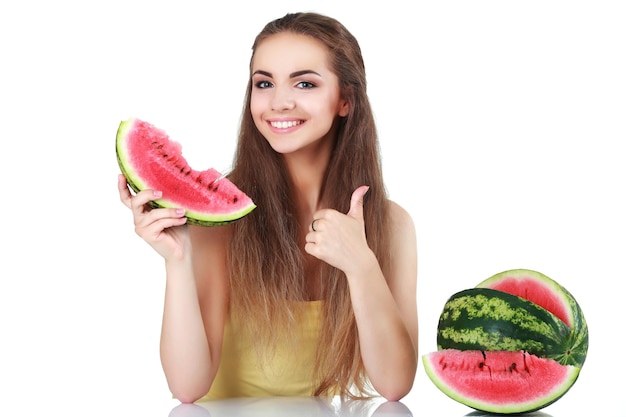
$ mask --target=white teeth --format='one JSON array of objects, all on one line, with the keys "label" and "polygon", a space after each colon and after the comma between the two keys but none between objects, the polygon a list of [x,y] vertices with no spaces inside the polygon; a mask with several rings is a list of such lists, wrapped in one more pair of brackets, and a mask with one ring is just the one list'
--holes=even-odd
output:
[{"label": "white teeth", "polygon": [[302,123],[301,121],[272,121],[274,122],[270,122],[271,126],[275,128],[284,129],[296,126]]}]

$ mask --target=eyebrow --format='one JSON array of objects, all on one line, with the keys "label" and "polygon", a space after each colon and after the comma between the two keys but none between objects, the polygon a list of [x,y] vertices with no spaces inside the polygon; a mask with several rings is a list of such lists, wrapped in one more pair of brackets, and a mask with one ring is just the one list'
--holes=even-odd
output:
[{"label": "eyebrow", "polygon": [[[295,78],[303,75],[310,74],[314,74],[321,77],[321,75],[313,70],[307,70],[309,69],[305,70],[302,70],[294,72],[289,75],[290,78]],[[269,72],[262,70],[258,70],[253,73],[253,75],[257,75],[257,74],[266,76],[273,79],[273,75]]]}]

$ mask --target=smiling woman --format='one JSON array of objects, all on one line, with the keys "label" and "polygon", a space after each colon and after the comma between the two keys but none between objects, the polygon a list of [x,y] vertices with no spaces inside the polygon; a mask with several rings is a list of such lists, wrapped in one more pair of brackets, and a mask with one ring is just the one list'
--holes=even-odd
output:
[{"label": "smiling woman", "polygon": [[[0,305],[2,396],[0,415],[166,415],[175,405],[158,357],[164,293],[176,295],[175,275],[165,278],[164,259],[136,235],[131,212],[121,203],[112,179],[119,171],[111,143],[120,120],[135,115],[165,128],[172,137],[182,140],[189,165],[231,170],[247,84],[252,42],[265,23],[290,11],[313,10],[338,18],[358,38],[367,67],[368,92],[378,129],[387,195],[413,215],[419,243],[419,288],[420,352],[436,350],[436,327],[441,308],[453,288],[467,288],[495,271],[526,266],[560,278],[584,306],[593,339],[585,369],[568,395],[544,411],[553,416],[626,416],[623,384],[613,383],[617,353],[626,342],[623,326],[623,272],[626,249],[626,166],[622,149],[626,132],[626,54],[625,1],[451,1],[389,2],[274,0],[261,3],[188,1],[115,0],[95,2],[33,0],[0,2],[1,67],[0,72],[0,121],[4,150],[2,192],[4,221]],[[274,232],[260,237],[240,256],[256,256],[259,273],[278,272],[280,259],[290,266],[289,256],[277,251],[276,230],[290,234],[295,217],[280,204],[290,198],[267,156],[251,152],[250,163],[275,171],[256,186],[255,194],[271,193],[258,213]],[[472,411],[444,395],[431,383],[420,364],[411,393],[402,399],[415,415],[462,416]],[[354,181],[355,172],[341,170],[356,148],[337,164],[330,179],[371,185],[364,201],[365,222],[372,222],[377,185],[367,180]],[[365,228],[367,239],[375,238],[375,226]],[[339,211],[348,212],[349,190]],[[258,240],[271,247],[258,255]],[[344,124],[366,121],[347,115]],[[303,230],[309,227],[313,216],[303,220]],[[321,236],[324,221],[314,222]],[[168,371],[171,387],[181,392]],[[292,245],[304,248],[304,237]],[[275,285],[277,298],[285,290]],[[265,311],[258,308],[252,322]],[[352,82],[346,73],[338,80]]]},{"label": "smiling woman", "polygon": [[171,392],[182,402],[241,396],[317,396],[368,397],[377,394],[396,401],[411,391],[417,367],[416,246],[413,222],[408,213],[386,196],[375,124],[366,89],[365,67],[358,42],[341,23],[330,17],[314,13],[293,13],[269,22],[254,41],[247,91],[233,167],[228,178],[255,202],[257,209],[230,225],[206,228],[188,224],[179,209],[150,207],[157,190],[143,190],[133,195],[122,176],[119,180],[120,198],[133,214],[136,232],[164,258],[167,280],[161,339],[161,360]]}]

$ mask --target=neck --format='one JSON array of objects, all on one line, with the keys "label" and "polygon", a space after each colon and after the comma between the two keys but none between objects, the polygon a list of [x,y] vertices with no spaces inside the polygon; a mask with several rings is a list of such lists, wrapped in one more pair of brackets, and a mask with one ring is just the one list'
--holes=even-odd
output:
[{"label": "neck", "polygon": [[330,147],[325,147],[328,149],[318,149],[314,152],[308,153],[294,154],[284,155],[286,165],[292,185],[293,198],[300,217],[305,219],[313,215],[313,213],[319,209],[321,193],[326,170],[330,157]]}]

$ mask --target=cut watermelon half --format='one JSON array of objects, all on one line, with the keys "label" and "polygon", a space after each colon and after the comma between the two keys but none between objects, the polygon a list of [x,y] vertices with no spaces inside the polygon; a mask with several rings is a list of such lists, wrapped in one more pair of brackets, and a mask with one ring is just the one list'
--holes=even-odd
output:
[{"label": "cut watermelon half", "polygon": [[424,370],[436,386],[449,397],[474,409],[491,413],[507,414],[531,412],[543,408],[561,398],[571,387],[579,376],[580,368],[568,365],[562,365],[551,359],[540,358],[523,352],[513,352],[503,351],[485,352],[473,350],[463,351],[452,349],[446,349],[423,355]]},{"label": "cut watermelon half", "polygon": [[579,304],[570,292],[556,281],[537,271],[526,269],[512,269],[494,275],[478,284],[476,288],[488,288],[515,295],[530,301],[551,312],[563,321],[572,331],[569,351],[563,353],[563,357],[558,359],[562,364],[569,364],[582,367],[587,355],[588,345],[588,327],[582,309]]},{"label": "cut watermelon half", "polygon": [[169,138],[165,132],[149,123],[135,118],[120,122],[116,139],[116,153],[119,166],[131,188],[136,192],[146,189],[162,190],[163,195],[161,199],[151,202],[151,207],[176,208],[184,208],[188,223],[206,226],[213,226],[226,224],[242,218],[256,208],[253,200],[219,172],[212,168],[202,171],[196,171],[189,166],[182,154],[182,146]]}]

